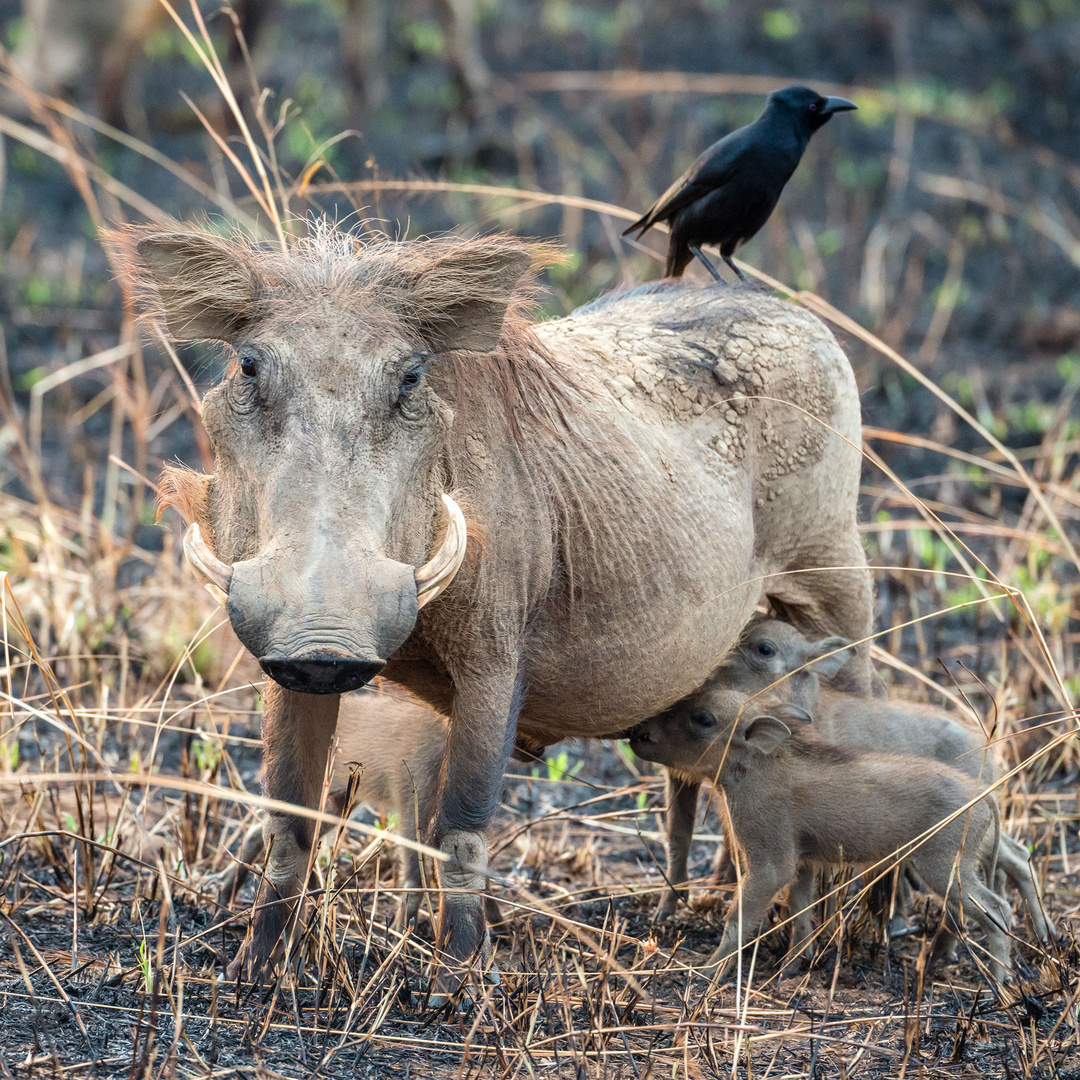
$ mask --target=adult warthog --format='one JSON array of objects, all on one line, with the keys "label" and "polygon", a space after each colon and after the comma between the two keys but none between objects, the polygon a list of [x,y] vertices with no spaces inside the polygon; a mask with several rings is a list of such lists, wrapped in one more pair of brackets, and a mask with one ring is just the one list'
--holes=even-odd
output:
[{"label": "adult warthog", "polygon": [[[234,353],[223,382],[205,396],[203,416],[217,456],[215,476],[173,475],[166,486],[199,526],[188,535],[188,554],[225,597],[232,625],[268,675],[263,727],[266,795],[309,807],[317,805],[341,695],[382,672],[452,718],[431,841],[452,857],[440,870],[439,947],[459,967],[490,953],[484,910],[486,839],[516,731],[534,742],[613,735],[667,708],[703,683],[736,640],[762,595],[806,633],[864,639],[871,627],[871,584],[856,527],[860,429],[859,399],[849,363],[826,328],[803,310],[760,292],[668,282],[609,296],[564,319],[532,324],[521,285],[538,250],[509,237],[362,243],[327,226],[286,254],[201,232],[128,233],[131,268],[141,273],[175,338],[226,341]],[[290,917],[288,899],[299,892],[314,831],[307,820],[277,814],[267,821],[268,866],[245,958],[250,969],[268,961]],[[855,666],[863,689],[871,677],[864,649]]]}]

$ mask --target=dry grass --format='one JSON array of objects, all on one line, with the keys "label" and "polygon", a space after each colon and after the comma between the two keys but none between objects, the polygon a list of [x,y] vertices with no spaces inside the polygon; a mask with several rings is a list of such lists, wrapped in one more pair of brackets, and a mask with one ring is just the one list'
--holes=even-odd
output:
[{"label": "dry grass", "polygon": [[[707,890],[669,926],[655,926],[650,914],[661,885],[661,780],[605,745],[574,748],[528,775],[511,777],[493,844],[500,985],[471,985],[472,1010],[432,1012],[424,996],[432,943],[426,919],[405,934],[395,930],[392,858],[377,824],[352,822],[328,833],[305,916],[291,942],[293,964],[262,988],[221,981],[249,913],[218,906],[215,885],[257,808],[259,673],[213,605],[180,566],[178,522],[168,522],[160,555],[133,544],[150,510],[150,481],[169,425],[191,424],[204,468],[211,466],[194,386],[174,352],[145,357],[126,297],[119,340],[58,364],[31,389],[29,411],[17,408],[5,365],[0,370],[1,441],[27,496],[0,495],[0,880],[0,990],[4,1004],[0,1075],[355,1075],[627,1077],[1080,1076],[1076,934],[1080,892],[1075,701],[1078,483],[1074,384],[1065,392],[1037,447],[1019,453],[894,349],[814,294],[771,282],[925,386],[982,442],[974,452],[880,428],[866,431],[866,534],[885,615],[876,653],[897,693],[971,703],[1006,768],[1001,793],[1005,828],[1027,843],[1062,938],[1048,951],[1022,943],[1018,983],[998,988],[984,977],[977,941],[931,973],[925,962],[942,913],[927,903],[920,932],[887,946],[864,905],[854,900],[823,933],[828,945],[803,977],[777,980],[778,927],[759,938],[737,984],[716,987],[697,971],[715,943],[726,895]],[[256,211],[281,246],[303,231],[302,210],[318,195],[455,198],[478,218],[509,220],[549,204],[562,207],[571,242],[581,213],[632,220],[634,212],[576,195],[441,181],[315,182],[317,155],[293,178],[278,163],[266,103],[244,114],[192,5],[194,27],[177,16],[232,111],[240,141],[207,130],[248,191],[246,200],[216,191],[218,207],[246,226]],[[73,134],[86,117],[14,80],[35,125],[0,118],[4,132],[62,163],[97,223],[123,219],[122,204],[161,221],[167,214],[110,178]],[[62,420],[74,432],[108,409],[108,460],[90,461],[60,499],[43,444],[74,379],[95,376],[101,391]],[[931,460],[928,474],[897,476],[885,461],[898,443]],[[717,833],[714,822],[698,838],[694,863],[703,870]],[[643,91],[613,77],[597,87],[613,94]]]}]

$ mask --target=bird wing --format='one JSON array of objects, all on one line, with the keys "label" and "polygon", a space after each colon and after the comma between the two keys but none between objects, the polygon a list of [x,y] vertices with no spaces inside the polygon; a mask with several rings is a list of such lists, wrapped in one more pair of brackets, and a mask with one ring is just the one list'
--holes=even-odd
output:
[{"label": "bird wing", "polygon": [[640,229],[639,236],[660,221],[668,221],[693,202],[727,183],[739,172],[746,161],[746,151],[750,145],[749,125],[729,134],[705,150],[678,179],[673,182],[644,215],[622,232],[623,236]]}]

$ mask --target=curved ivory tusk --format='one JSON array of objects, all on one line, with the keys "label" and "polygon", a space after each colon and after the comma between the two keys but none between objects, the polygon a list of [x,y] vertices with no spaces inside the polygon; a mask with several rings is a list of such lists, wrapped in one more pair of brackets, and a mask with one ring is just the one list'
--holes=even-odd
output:
[{"label": "curved ivory tusk", "polygon": [[457,504],[450,496],[443,493],[441,497],[449,519],[445,537],[438,550],[429,562],[414,571],[417,593],[418,609],[433,600],[450,584],[463,562],[467,543],[467,528],[463,513]]},{"label": "curved ivory tusk", "polygon": [[234,569],[219,559],[210,549],[203,539],[199,525],[193,522],[185,533],[183,543],[184,552],[195,574],[221,606],[226,607]]}]

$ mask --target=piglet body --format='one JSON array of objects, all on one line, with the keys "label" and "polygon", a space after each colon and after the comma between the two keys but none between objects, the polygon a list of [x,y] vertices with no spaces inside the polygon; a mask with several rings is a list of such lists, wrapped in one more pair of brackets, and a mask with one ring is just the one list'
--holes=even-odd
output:
[{"label": "piglet body", "polygon": [[925,883],[943,899],[954,918],[966,917],[982,926],[988,937],[991,972],[1004,979],[1010,962],[1011,910],[1007,902],[979,879],[982,848],[997,850],[998,811],[993,801],[982,797],[978,781],[944,764],[910,756],[877,754],[825,743],[810,730],[806,712],[787,703],[747,699],[742,693],[716,691],[709,710],[676,708],[633,729],[630,745],[636,754],[702,781],[718,781],[729,807],[725,828],[732,847],[741,853],[745,868],[738,903],[732,911],[713,961],[727,967],[738,947],[753,937],[776,893],[795,878],[789,902],[796,915],[792,939],[793,948],[808,940],[814,871],[817,866],[842,861],[874,865],[905,850]]}]

